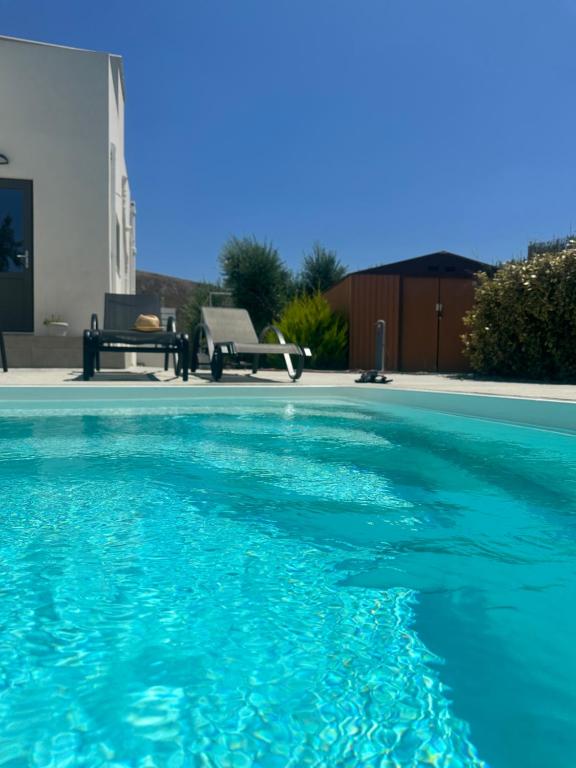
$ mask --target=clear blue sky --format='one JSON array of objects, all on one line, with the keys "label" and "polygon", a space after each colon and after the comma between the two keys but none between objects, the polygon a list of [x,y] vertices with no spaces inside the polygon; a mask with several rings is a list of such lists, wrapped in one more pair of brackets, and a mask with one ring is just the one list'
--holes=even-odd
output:
[{"label": "clear blue sky", "polygon": [[576,226],[576,64],[574,53],[576,10],[575,0],[165,0],[161,2],[100,0],[0,0],[0,33],[116,53],[124,56],[127,84],[127,151],[131,184],[138,207],[138,267],[194,279],[218,277],[217,255],[227,237],[250,235],[273,242],[289,266],[295,269],[315,239],[334,249],[352,270],[444,249],[490,262],[524,254],[528,241],[566,234]]}]

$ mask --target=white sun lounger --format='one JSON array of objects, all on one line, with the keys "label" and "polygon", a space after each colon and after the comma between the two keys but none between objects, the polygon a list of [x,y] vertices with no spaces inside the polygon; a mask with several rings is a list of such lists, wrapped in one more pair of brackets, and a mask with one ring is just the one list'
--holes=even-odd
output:
[{"label": "white sun lounger", "polygon": [[[280,330],[272,325],[266,326],[258,337],[248,313],[245,309],[204,307],[201,310],[201,323],[196,327],[193,338],[191,356],[191,369],[194,373],[201,364],[209,364],[214,381],[218,381],[222,376],[225,358],[237,358],[242,355],[253,355],[252,372],[257,374],[260,354],[279,354],[283,355],[289,376],[294,382],[301,377],[305,358],[312,355],[308,348],[286,342]],[[262,339],[270,332],[274,333],[279,343],[263,343]],[[291,356],[296,357],[296,370],[293,366]]]}]

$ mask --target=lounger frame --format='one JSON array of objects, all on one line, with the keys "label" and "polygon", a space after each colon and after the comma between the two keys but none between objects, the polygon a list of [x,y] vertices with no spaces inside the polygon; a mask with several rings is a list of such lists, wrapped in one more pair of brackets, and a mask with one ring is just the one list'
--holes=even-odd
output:
[{"label": "lounger frame", "polygon": [[[266,326],[257,338],[247,312],[242,310],[223,309],[219,312],[238,313],[234,315],[244,324],[244,339],[233,338],[234,333],[231,329],[229,338],[222,337],[222,328],[220,336],[215,336],[209,319],[211,313],[215,316],[215,308],[202,308],[202,321],[196,327],[193,335],[190,359],[190,370],[195,373],[200,365],[209,365],[214,382],[221,379],[226,360],[232,360],[239,364],[241,356],[252,356],[252,373],[256,374],[259,369],[261,354],[282,354],[289,377],[293,381],[297,381],[302,375],[305,358],[311,355],[310,350],[296,344],[288,343],[280,329],[273,325]],[[265,343],[264,339],[271,333],[275,335],[277,343]],[[296,358],[296,367],[292,361],[292,357]]]}]

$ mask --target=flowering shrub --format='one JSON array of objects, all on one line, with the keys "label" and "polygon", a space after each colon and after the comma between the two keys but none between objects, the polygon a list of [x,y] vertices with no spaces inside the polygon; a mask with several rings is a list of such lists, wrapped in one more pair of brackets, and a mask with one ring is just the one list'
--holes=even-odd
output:
[{"label": "flowering shrub", "polygon": [[481,273],[475,296],[475,306],[463,319],[468,330],[464,337],[464,348],[474,370],[479,373],[533,379],[576,381],[576,241],[568,241],[564,249],[557,252],[532,254],[526,261],[505,263],[492,278]]}]

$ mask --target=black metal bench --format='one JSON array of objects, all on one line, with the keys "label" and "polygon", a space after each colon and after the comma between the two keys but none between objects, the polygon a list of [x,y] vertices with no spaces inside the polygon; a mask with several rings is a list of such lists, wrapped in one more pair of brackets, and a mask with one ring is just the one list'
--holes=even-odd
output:
[{"label": "black metal bench", "polygon": [[8,372],[8,367],[7,358],[4,339],[2,331],[0,331],[0,355],[2,366],[4,372]]},{"label": "black metal bench", "polygon": [[140,314],[161,316],[160,297],[145,295],[105,294],[104,326],[100,329],[97,314],[91,316],[91,327],[83,332],[83,380],[90,380],[100,368],[100,352],[143,352],[164,353],[164,370],[168,370],[170,354],[174,357],[175,376],[181,374],[184,381],[188,381],[189,357],[189,339],[186,333],[177,333],[174,317],[168,318],[166,330],[147,332],[135,330],[133,325]]}]

